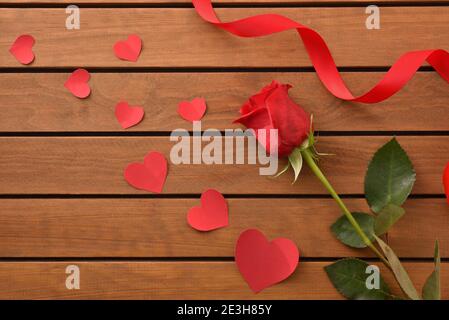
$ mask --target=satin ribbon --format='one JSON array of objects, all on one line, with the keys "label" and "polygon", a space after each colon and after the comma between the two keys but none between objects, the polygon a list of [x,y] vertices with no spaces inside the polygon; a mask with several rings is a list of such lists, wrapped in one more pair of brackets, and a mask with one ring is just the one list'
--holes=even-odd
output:
[{"label": "satin ribbon", "polygon": [[215,13],[210,0],[191,0],[198,14],[206,21],[237,36],[244,37],[259,37],[293,29],[296,29],[302,40],[318,76],[326,88],[335,96],[343,100],[367,103],[376,103],[385,100],[400,90],[413,76],[422,64],[426,61],[449,83],[449,53],[442,49],[411,51],[404,54],[398,59],[380,81],[370,90],[361,96],[355,97],[345,84],[338,71],[329,49],[324,40],[316,31],[279,14],[268,14],[258,15],[226,23],[220,21]]}]

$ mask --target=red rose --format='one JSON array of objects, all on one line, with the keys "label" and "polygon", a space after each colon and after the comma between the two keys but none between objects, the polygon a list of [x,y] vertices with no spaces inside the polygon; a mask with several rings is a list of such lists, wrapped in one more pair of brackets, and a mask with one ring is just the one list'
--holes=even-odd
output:
[{"label": "red rose", "polygon": [[449,162],[448,162],[444,170],[443,177],[443,182],[444,188],[448,203],[449,203]]},{"label": "red rose", "polygon": [[[291,85],[278,83],[274,80],[271,84],[265,87],[258,93],[252,96],[242,107],[240,111],[242,116],[233,122],[244,124],[245,127],[255,130],[256,137],[266,150],[270,153],[269,129],[278,129],[278,153],[279,157],[284,157],[289,155],[294,149],[302,144],[307,138],[310,132],[310,115],[299,106],[291,100],[288,94]],[[266,135],[267,139],[259,139],[257,130],[266,130]]]}]

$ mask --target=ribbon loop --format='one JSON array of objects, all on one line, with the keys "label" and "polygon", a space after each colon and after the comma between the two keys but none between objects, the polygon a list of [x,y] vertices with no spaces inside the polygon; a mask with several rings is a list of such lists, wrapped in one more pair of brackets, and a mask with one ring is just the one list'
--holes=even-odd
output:
[{"label": "ribbon loop", "polygon": [[237,36],[244,37],[258,37],[289,30],[296,29],[302,40],[318,76],[324,85],[334,96],[344,100],[370,104],[384,101],[402,89],[413,76],[424,62],[428,62],[438,73],[445,80],[449,83],[449,53],[443,49],[411,51],[404,54],[395,62],[381,80],[370,90],[361,96],[355,97],[350,91],[341,77],[328,47],[324,40],[316,31],[279,14],[268,14],[258,15],[226,23],[221,22],[216,15],[210,0],[191,0],[198,14],[206,21]]}]

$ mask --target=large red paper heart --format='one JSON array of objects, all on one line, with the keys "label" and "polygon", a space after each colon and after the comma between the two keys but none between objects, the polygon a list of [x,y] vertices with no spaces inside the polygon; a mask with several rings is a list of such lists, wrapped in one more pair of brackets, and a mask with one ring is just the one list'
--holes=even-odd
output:
[{"label": "large red paper heart", "polygon": [[127,102],[119,102],[116,106],[115,111],[115,115],[120,124],[122,128],[126,129],[135,125],[139,123],[142,119],[144,115],[144,109],[140,106],[129,106]]},{"label": "large red paper heart", "polygon": [[90,75],[88,71],[84,69],[76,69],[70,76],[67,80],[64,85],[73,95],[79,98],[85,98],[89,96],[91,91],[88,82],[90,78]]},{"label": "large red paper heart", "polygon": [[228,225],[228,209],[226,201],[220,192],[210,188],[201,195],[201,207],[194,207],[190,209],[187,216],[188,224],[193,228],[200,231],[209,231],[224,227]]},{"label": "large red paper heart", "polygon": [[124,173],[125,178],[128,183],[135,188],[157,193],[161,193],[167,176],[167,162],[163,154],[156,152],[149,152],[144,159],[144,163],[132,163],[127,166]]},{"label": "large red paper heart", "polygon": [[135,35],[129,35],[127,40],[121,41],[116,42],[114,46],[114,52],[116,56],[120,59],[129,61],[136,62],[140,54],[142,46],[142,42],[139,36]]},{"label": "large red paper heart", "polygon": [[35,43],[35,39],[30,35],[20,35],[15,41],[12,45],[9,50],[12,55],[21,63],[25,65],[29,64],[33,61],[35,57],[32,48]]},{"label": "large red paper heart", "polygon": [[206,111],[207,105],[206,107],[206,102],[204,98],[196,98],[191,101],[192,102],[184,101],[180,102],[178,108],[178,112],[181,117],[188,121],[199,121],[204,115]]},{"label": "large red paper heart", "polygon": [[448,162],[444,170],[443,177],[443,183],[446,196],[448,202],[449,204],[449,162]]},{"label": "large red paper heart", "polygon": [[266,238],[260,231],[254,229],[250,229],[243,232],[240,236],[236,244],[235,255],[236,263],[241,274],[252,290],[256,293],[272,285],[284,280],[292,274],[295,270],[299,261],[299,252],[295,243],[288,239],[284,238],[278,238],[270,242]]}]

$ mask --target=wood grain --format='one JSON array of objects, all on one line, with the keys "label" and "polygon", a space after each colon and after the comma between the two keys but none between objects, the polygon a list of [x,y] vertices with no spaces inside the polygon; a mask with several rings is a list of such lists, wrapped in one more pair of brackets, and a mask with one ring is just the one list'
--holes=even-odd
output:
[{"label": "wood grain", "polygon": [[[342,299],[328,279],[323,267],[332,262],[302,262],[291,277],[276,286],[271,287],[256,295],[252,293],[242,278],[233,262],[86,262],[69,261],[65,262],[0,262],[0,298],[5,299],[173,299],[177,300],[192,299],[331,299]],[[419,291],[433,268],[433,263],[414,263],[404,263],[404,265]],[[65,286],[66,277],[65,268],[72,263],[80,267],[80,290],[67,290]],[[449,280],[449,263],[442,263],[442,299],[449,299],[449,292],[447,284]],[[400,292],[389,272],[382,268],[381,272],[394,293],[399,295]]]},{"label": "wood grain", "polygon": [[[274,0],[212,0],[212,4],[249,4],[247,5],[256,4],[308,4],[331,3],[343,2],[340,0],[282,0],[278,1]],[[116,0],[77,0],[76,3],[83,4],[125,4],[129,5],[132,4],[187,4],[191,3],[191,0]],[[66,3],[70,4],[74,2],[70,0],[0,0],[0,3],[17,4],[55,4]],[[416,2],[421,2],[421,0],[388,0],[387,3]],[[345,0],[344,3],[360,3],[367,2],[371,3],[373,1],[365,0]],[[425,0],[429,3],[435,2],[437,3],[442,1],[440,0]]]},{"label": "wood grain", "polygon": [[[149,151],[156,150],[169,157],[170,149],[176,144],[167,137],[1,137],[0,141],[0,149],[2,153],[0,160],[0,194],[149,194],[130,187],[123,178],[123,170],[131,162],[140,162]],[[209,188],[214,188],[225,194],[326,194],[326,192],[309,170],[305,169],[299,182],[292,186],[292,174],[286,174],[278,179],[259,175],[259,165],[199,165],[189,164],[175,165],[171,163],[163,194],[198,194]],[[375,151],[388,141],[391,137],[320,137],[318,147],[321,152],[333,153],[337,156],[327,156],[321,160],[320,165],[340,194],[362,194],[364,177],[368,163]],[[441,176],[449,153],[449,137],[434,137],[404,136],[397,138],[409,155],[417,173],[417,180],[413,192],[417,194],[442,194]]]},{"label": "wood grain", "polygon": [[[398,140],[409,154],[417,172],[417,181],[413,193],[433,196],[408,200],[405,205],[406,213],[385,238],[401,258],[427,258],[426,262],[405,262],[406,267],[419,292],[432,267],[433,242],[438,238],[442,257],[449,258],[449,208],[445,200],[435,196],[442,194],[441,175],[449,154],[449,136],[418,136],[421,131],[449,131],[447,84],[433,72],[421,71],[396,97],[375,106],[364,106],[337,100],[324,90],[315,73],[292,68],[312,66],[302,45],[294,31],[256,39],[241,39],[219,30],[201,20],[190,6],[190,0],[78,0],[77,4],[93,4],[99,8],[81,8],[81,30],[65,30],[65,0],[0,0],[0,4],[55,4],[60,8],[1,8],[0,13],[0,68],[29,68],[28,73],[0,73],[0,132],[8,134],[58,132],[114,133],[122,130],[114,117],[114,105],[121,100],[146,108],[145,121],[128,131],[148,132],[152,136],[0,137],[0,194],[5,195],[0,204],[0,299],[341,299],[322,269],[333,258],[350,256],[373,257],[369,251],[348,249],[334,238],[328,228],[341,213],[331,199],[311,197],[327,193],[306,168],[297,184],[291,185],[292,176],[288,174],[276,180],[258,175],[258,165],[169,165],[169,173],[163,195],[170,194],[173,198],[155,197],[130,187],[123,178],[123,170],[128,163],[141,160],[149,150],[162,151],[168,159],[173,144],[167,136],[155,137],[153,133],[168,132],[177,128],[192,129],[176,112],[178,102],[200,96],[207,98],[208,110],[202,128],[236,128],[231,123],[243,101],[274,79],[292,84],[291,97],[315,116],[315,128],[321,132],[414,131],[417,136],[400,136]],[[327,42],[339,67],[388,67],[405,51],[449,47],[448,6],[398,7],[381,7],[381,30],[367,30],[365,7],[289,8],[263,8],[264,4],[334,4],[340,0],[216,0],[222,4],[260,5],[260,8],[221,8],[216,11],[226,21],[261,13],[281,13],[317,30]],[[240,232],[248,228],[259,228],[271,239],[281,236],[295,240],[305,260],[316,258],[321,262],[303,261],[291,278],[257,295],[250,291],[233,262],[222,258],[233,257],[235,242]],[[375,150],[391,138],[386,136],[319,137],[318,150],[337,154],[322,159],[320,164],[340,194],[362,194],[366,167]],[[226,194],[239,195],[243,198],[228,198],[231,226],[211,233],[200,233],[188,227],[185,216],[189,208],[199,204],[199,194],[207,188],[215,188]],[[69,74],[35,69],[90,67],[92,94],[87,100],[74,99],[62,85]],[[135,32],[143,38],[145,48],[136,64],[117,60],[112,51],[113,43]],[[36,61],[29,67],[21,66],[7,51],[17,35],[32,34],[36,39]],[[344,78],[355,95],[363,93],[378,81],[384,72],[343,72]],[[66,290],[66,268],[71,263],[81,268],[81,290]],[[449,262],[442,262],[443,299],[449,299]],[[352,211],[368,211],[366,202],[361,198],[344,199]],[[292,67],[284,72],[251,72],[253,67]],[[390,273],[383,269],[382,273],[396,294],[400,291]],[[120,4],[155,4],[156,8],[118,8]],[[295,198],[258,198],[267,195],[307,195]],[[60,195],[82,195],[72,199],[57,198]],[[7,195],[34,195],[30,200]],[[116,4],[117,8],[100,8],[105,4]],[[403,0],[387,0],[391,3],[414,2]],[[123,198],[109,198],[102,195],[123,195]],[[131,198],[126,195],[149,195],[142,198]],[[363,3],[368,0],[348,0]]]},{"label": "wood grain", "polygon": [[[318,257],[371,256],[369,251],[351,249],[341,244],[330,232],[330,226],[341,214],[332,199],[250,199],[227,199],[231,222],[227,228],[208,233],[196,232],[187,225],[185,217],[191,207],[199,205],[199,199],[1,199],[0,204],[0,257],[12,258],[19,257],[56,257],[60,258],[75,257],[233,257],[236,238],[241,232],[249,228],[256,228],[262,231],[271,239],[281,236],[293,240],[300,248],[301,256],[311,258]],[[449,237],[447,233],[449,210],[444,199],[412,199],[405,202],[406,215],[388,235],[388,242],[401,257],[411,257],[432,258],[434,240],[439,239],[441,257],[449,257]],[[370,212],[364,199],[346,199],[345,203],[353,211]]]},{"label": "wood grain", "polygon": [[[65,30],[66,8],[20,9],[5,8],[0,11],[0,29],[2,33],[0,40],[0,67],[22,67],[7,51],[18,35],[30,32],[38,40],[34,48],[36,59],[32,66],[38,67],[234,67],[311,67],[308,57],[295,31],[254,39],[238,38],[216,28],[201,20],[192,8],[165,9],[145,8],[122,8],[82,9],[81,30]],[[449,12],[449,7],[387,7],[382,9],[382,26],[380,30],[367,30],[365,26],[365,7],[353,8],[297,8],[217,9],[218,15],[225,21],[269,12],[283,14],[320,32],[328,44],[338,66],[389,66],[406,51],[430,48],[447,48],[449,44],[449,35],[446,31]],[[137,63],[124,62],[114,56],[112,48],[115,42],[132,33],[140,34],[144,43],[144,49]]]},{"label": "wood grain", "polygon": [[[228,199],[230,225],[226,228],[207,233],[198,232],[190,228],[186,221],[187,212],[191,207],[200,205],[199,199],[41,199],[9,200],[3,199],[0,203],[0,236],[0,257],[185,257],[233,257],[235,242],[242,231],[251,228],[258,228],[271,238],[282,236],[293,240],[300,248],[303,257],[367,256],[371,256],[368,251],[350,249],[338,242],[331,233],[329,227],[340,215],[339,209],[328,199],[311,200],[307,199]],[[365,200],[351,200],[347,203],[355,211],[366,211],[367,206]]]},{"label": "wood grain", "polygon": [[[397,254],[403,257],[418,257],[431,255],[435,240],[439,241],[441,252],[445,251],[449,246],[448,240],[449,212],[449,207],[445,199],[439,200],[423,200],[409,201],[405,208],[406,210],[406,216],[397,223],[389,232],[388,239],[390,246],[392,246]],[[443,250],[443,246],[448,247]]]},{"label": "wood grain", "polygon": [[[314,125],[316,130],[325,131],[401,131],[449,130],[449,114],[447,110],[449,91],[446,83],[434,73],[421,72],[399,93],[385,102],[370,106],[344,102],[331,96],[323,86],[314,73],[243,73],[93,73],[90,83],[93,90],[91,96],[87,100],[76,99],[62,86],[69,74],[51,73],[19,74],[11,73],[0,74],[0,85],[1,103],[0,132],[94,132],[101,131],[106,132],[122,130],[114,116],[115,105],[122,100],[128,101],[131,105],[140,105],[144,107],[146,115],[142,123],[126,131],[170,131],[176,128],[192,130],[191,123],[184,121],[177,113],[178,102],[198,96],[206,97],[208,106],[207,114],[202,120],[203,129],[214,128],[221,130],[237,127],[231,123],[237,116],[241,105],[251,96],[274,79],[294,85],[290,92],[293,99],[308,111],[314,114]],[[344,73],[344,77],[351,88],[360,93],[373,86],[383,73]]]}]

